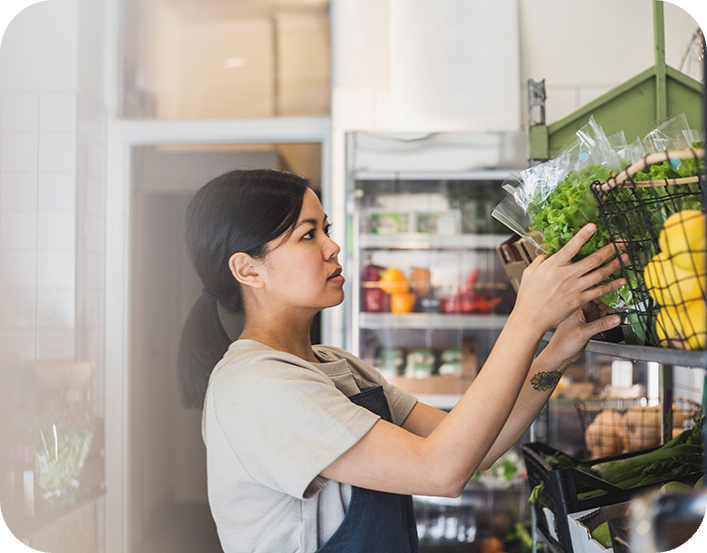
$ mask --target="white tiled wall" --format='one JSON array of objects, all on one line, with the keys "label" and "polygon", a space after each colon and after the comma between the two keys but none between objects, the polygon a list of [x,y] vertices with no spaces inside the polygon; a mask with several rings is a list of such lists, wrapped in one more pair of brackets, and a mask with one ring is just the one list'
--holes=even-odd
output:
[{"label": "white tiled wall", "polygon": [[42,92],[38,93],[4,93],[0,98],[0,351],[19,354],[23,362],[38,358],[62,358],[102,360],[104,235],[105,139],[105,113],[99,104],[74,92]]}]

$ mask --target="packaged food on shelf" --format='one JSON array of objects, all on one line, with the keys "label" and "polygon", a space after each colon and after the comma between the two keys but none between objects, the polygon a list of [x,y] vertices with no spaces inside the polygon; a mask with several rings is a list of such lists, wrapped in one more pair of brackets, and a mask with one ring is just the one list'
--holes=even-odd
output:
[{"label": "packaged food on shelf", "polygon": [[386,292],[390,294],[403,294],[409,292],[409,288],[408,279],[402,271],[395,267],[390,267],[384,270],[378,283],[379,287]]},{"label": "packaged food on shelf", "polygon": [[415,309],[417,298],[416,294],[413,292],[407,292],[405,293],[396,293],[390,295],[390,310],[392,313],[401,314],[412,313]]},{"label": "packaged food on shelf", "polygon": [[365,266],[361,272],[360,278],[361,284],[361,310],[364,312],[378,313],[387,311],[389,308],[388,304],[389,300],[388,294],[375,283],[381,281],[381,274],[385,271],[385,267],[378,265],[370,264]]},{"label": "packaged food on shelf", "polygon": [[409,214],[392,212],[388,213],[384,212],[374,212],[369,214],[369,219],[370,231],[372,234],[387,235],[393,235],[410,232],[410,218]]},{"label": "packaged food on shelf", "polygon": [[386,348],[379,351],[376,357],[375,365],[389,382],[393,382],[395,378],[399,375],[404,365],[405,354],[401,348]]},{"label": "packaged food on shelf", "polygon": [[412,349],[407,351],[403,371],[391,381],[401,389],[413,394],[463,394],[473,381],[478,371],[478,357],[476,341],[472,336],[463,338],[461,348],[432,348]]},{"label": "packaged food on shelf", "polygon": [[421,379],[431,377],[435,361],[434,355],[430,349],[424,348],[409,352],[407,356],[405,371],[405,377]]},{"label": "packaged food on shelf", "polygon": [[443,351],[441,355],[442,364],[438,367],[438,374],[441,376],[461,376],[462,372],[462,354],[460,348],[451,348]]},{"label": "packaged food on shelf", "polygon": [[415,222],[414,231],[418,233],[422,233],[434,235],[442,235],[447,236],[456,235],[461,233],[461,216],[459,211],[452,210],[447,212],[437,213],[428,213],[420,212],[414,214]]},{"label": "packaged food on shelf", "polygon": [[421,298],[427,298],[431,291],[431,272],[429,268],[425,267],[413,267],[410,276],[410,287],[417,296]]}]

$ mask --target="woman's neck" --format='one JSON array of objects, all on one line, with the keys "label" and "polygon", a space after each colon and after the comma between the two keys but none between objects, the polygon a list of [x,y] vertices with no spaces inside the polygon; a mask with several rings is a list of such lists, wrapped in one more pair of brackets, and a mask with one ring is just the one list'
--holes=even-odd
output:
[{"label": "woman's neck", "polygon": [[289,328],[266,326],[266,327],[251,325],[247,323],[239,338],[257,341],[276,350],[289,353],[307,361],[314,362],[320,362],[313,352],[308,325],[306,331],[290,326]]},{"label": "woman's neck", "polygon": [[245,327],[238,339],[248,339],[260,342],[279,351],[286,352],[311,362],[319,362],[312,349],[310,334],[312,324],[318,311],[313,309],[293,308],[287,309],[278,304],[274,306],[255,297],[244,296]]}]

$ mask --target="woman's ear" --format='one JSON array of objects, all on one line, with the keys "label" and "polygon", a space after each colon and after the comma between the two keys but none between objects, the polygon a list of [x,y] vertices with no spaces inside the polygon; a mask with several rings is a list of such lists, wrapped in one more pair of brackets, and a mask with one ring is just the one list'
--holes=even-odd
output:
[{"label": "woman's ear", "polygon": [[255,260],[249,255],[243,252],[237,252],[230,257],[229,262],[229,267],[231,272],[238,282],[244,285],[259,288],[263,286],[263,282],[257,270]]}]

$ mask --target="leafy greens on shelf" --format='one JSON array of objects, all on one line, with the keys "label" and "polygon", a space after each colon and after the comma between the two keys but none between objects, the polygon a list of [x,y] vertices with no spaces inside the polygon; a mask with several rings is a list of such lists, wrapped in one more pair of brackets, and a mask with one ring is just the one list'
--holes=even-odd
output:
[{"label": "leafy greens on shelf", "polygon": [[[579,260],[612,242],[609,232],[601,220],[599,203],[591,188],[593,182],[605,182],[614,174],[601,164],[591,164],[579,170],[572,170],[555,187],[547,197],[531,200],[526,207],[532,222],[528,230],[540,232],[543,238],[543,246],[547,254],[553,254],[563,247],[583,226],[589,223],[597,223],[597,231],[583,246],[574,260]],[[699,183],[670,185],[669,195],[666,186],[637,187],[631,192],[646,205],[650,223],[657,235],[663,227],[666,219],[675,212],[687,209],[703,210],[701,190]],[[631,261],[634,270],[629,272],[629,284],[601,298],[603,302],[612,307],[632,306],[639,302],[640,296],[632,292],[642,284],[643,270],[653,253],[643,248],[645,226],[629,224],[621,230],[623,237],[637,246],[631,251],[634,257]],[[667,161],[649,166],[634,177],[633,182],[658,181],[696,176],[704,172],[704,161],[700,158],[689,159],[673,162]],[[702,143],[695,143],[694,148],[702,147]],[[664,201],[670,195],[671,201]]]}]

